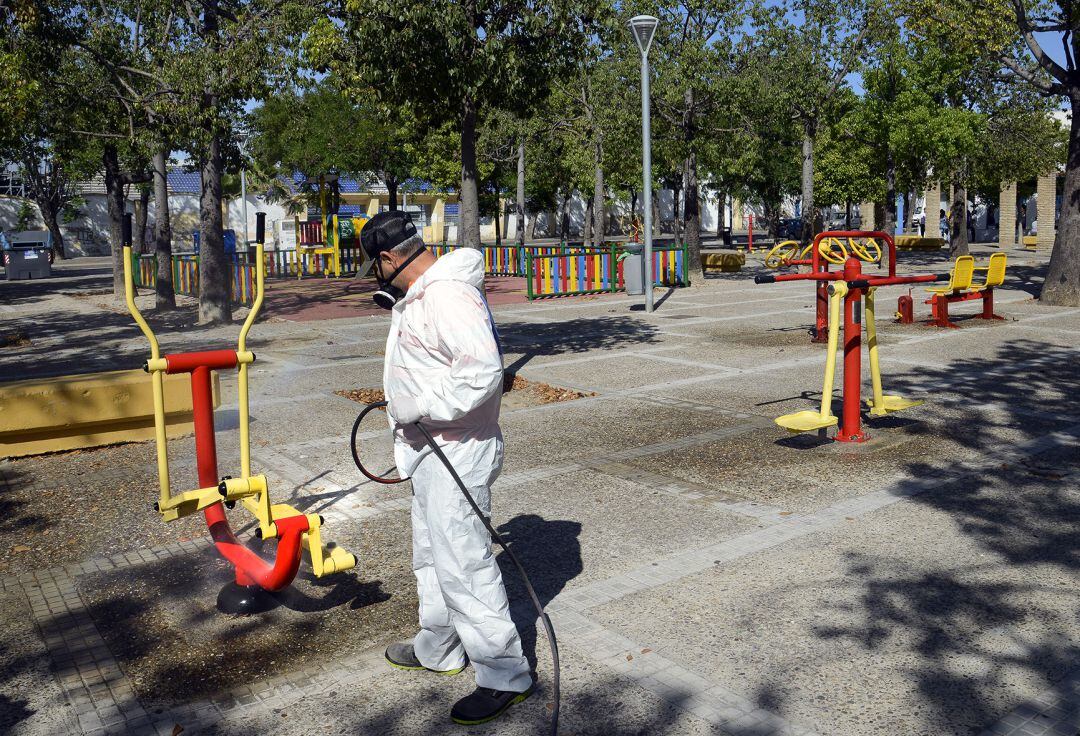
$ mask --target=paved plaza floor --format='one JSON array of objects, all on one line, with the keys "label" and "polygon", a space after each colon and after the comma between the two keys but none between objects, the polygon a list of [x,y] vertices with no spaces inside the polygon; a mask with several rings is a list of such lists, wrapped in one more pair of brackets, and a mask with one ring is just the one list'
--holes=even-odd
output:
[{"label": "paved plaza floor", "polygon": [[[960,330],[895,324],[890,316],[903,287],[878,291],[880,347],[886,391],[926,402],[886,418],[864,417],[871,441],[857,446],[786,433],[772,418],[818,405],[826,349],[809,341],[814,289],[807,283],[754,285],[760,253],[741,271],[658,296],[659,306],[650,316],[626,295],[494,304],[509,368],[529,381],[579,391],[580,399],[552,403],[511,392],[504,401],[505,469],[493,490],[493,519],[525,563],[558,633],[562,663],[562,733],[577,735],[679,734],[868,736],[1080,734],[1080,309],[1040,307],[1035,300],[1047,255],[1016,250],[995,304],[1004,321],[972,320],[977,304],[954,306]],[[197,516],[165,524],[151,508],[157,492],[153,445],[142,443],[0,463],[0,734],[51,734],[509,734],[543,734],[551,705],[551,657],[519,580],[500,553],[514,616],[539,675],[538,694],[491,725],[467,728],[449,723],[449,707],[474,687],[471,670],[450,679],[392,670],[381,660],[384,645],[414,632],[417,603],[410,565],[409,484],[387,487],[364,482],[349,457],[348,434],[360,405],[334,392],[380,387],[387,315],[339,315],[307,281],[291,314],[287,292],[251,334],[253,468],[268,475],[274,497],[326,518],[325,534],[358,555],[354,571],[317,580],[305,572],[267,615],[233,619],[214,610],[216,591],[231,577]],[[122,308],[110,303],[104,263],[63,265],[56,282],[0,285],[3,331],[23,337],[0,349],[0,379],[140,366],[147,346]],[[238,328],[195,328],[190,307],[154,322],[166,352],[231,346]],[[236,376],[223,373],[218,423],[220,472],[236,474]],[[169,442],[176,484],[195,487],[194,442],[189,437]],[[389,462],[390,439],[380,416],[360,431],[364,454],[375,464]],[[900,272],[941,272],[945,254],[904,254]],[[229,516],[247,539],[252,526],[238,507]],[[916,316],[926,319],[930,308],[916,297]]]}]

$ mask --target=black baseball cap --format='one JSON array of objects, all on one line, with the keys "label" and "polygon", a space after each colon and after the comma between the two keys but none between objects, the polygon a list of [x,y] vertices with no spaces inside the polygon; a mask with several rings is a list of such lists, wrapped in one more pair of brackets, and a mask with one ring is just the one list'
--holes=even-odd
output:
[{"label": "black baseball cap", "polygon": [[361,244],[365,252],[370,259],[376,259],[380,253],[390,250],[418,234],[416,228],[408,214],[401,211],[388,211],[377,214],[366,223],[361,230]]}]

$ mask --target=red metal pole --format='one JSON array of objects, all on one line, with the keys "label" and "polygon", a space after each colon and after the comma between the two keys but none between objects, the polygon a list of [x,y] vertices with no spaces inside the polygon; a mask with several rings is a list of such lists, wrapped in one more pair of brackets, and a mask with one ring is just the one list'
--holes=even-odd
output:
[{"label": "red metal pole", "polygon": [[[862,442],[869,438],[861,430],[861,320],[855,320],[855,309],[857,304],[861,306],[862,288],[850,288],[844,302],[844,356],[843,401],[841,423],[835,439],[842,442]],[[849,282],[861,279],[861,263],[857,258],[849,257],[844,266],[844,279]]]},{"label": "red metal pole", "polygon": [[[213,413],[213,403],[211,379],[212,373],[209,367],[199,366],[191,369],[191,381],[193,416],[199,485],[204,488],[218,485],[219,480],[217,463]],[[235,352],[233,358],[235,364]]]},{"label": "red metal pole", "polygon": [[[229,526],[222,503],[216,503],[204,509],[204,516],[213,540],[219,553],[234,565],[236,584],[246,586],[257,584],[265,590],[274,591],[287,586],[294,578],[299,566],[303,536],[309,526],[306,516],[300,515],[277,520],[278,542],[274,565],[269,564],[238,541]],[[213,416],[212,371],[205,365],[192,365],[195,354],[168,355],[170,366],[179,369],[190,369],[193,406],[193,415],[199,484],[203,488],[216,486],[219,481]],[[222,359],[224,351],[206,354]],[[235,353],[231,355],[235,366]]]},{"label": "red metal pole", "polygon": [[815,326],[812,338],[812,343],[826,343],[828,339],[828,281],[821,280],[816,283],[816,313]]},{"label": "red metal pole", "polygon": [[749,216],[748,235],[748,252],[753,252],[753,216],[752,212]]}]

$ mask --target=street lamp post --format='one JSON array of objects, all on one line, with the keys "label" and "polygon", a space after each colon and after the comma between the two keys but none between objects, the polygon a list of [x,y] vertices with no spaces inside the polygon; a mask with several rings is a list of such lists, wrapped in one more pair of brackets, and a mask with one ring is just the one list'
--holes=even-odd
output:
[{"label": "street lamp post", "polygon": [[628,22],[641,54],[642,139],[644,232],[644,278],[645,310],[650,313],[654,310],[653,297],[652,219],[651,145],[649,75],[648,54],[659,21],[656,17],[645,15],[637,15]]},{"label": "street lamp post", "polygon": [[246,181],[246,173],[247,135],[247,131],[241,130],[238,140],[238,146],[241,156],[241,169],[240,173],[242,206],[242,214],[244,245],[245,250],[250,245],[249,236],[247,204]]}]

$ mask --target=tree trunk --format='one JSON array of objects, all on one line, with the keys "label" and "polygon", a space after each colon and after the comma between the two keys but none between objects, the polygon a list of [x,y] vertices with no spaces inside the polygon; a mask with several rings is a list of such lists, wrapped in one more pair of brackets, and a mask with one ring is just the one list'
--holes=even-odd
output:
[{"label": "tree trunk", "polygon": [[661,234],[659,198],[656,192],[654,191],[651,201],[653,232],[653,236],[656,237]]},{"label": "tree trunk", "polygon": [[45,226],[51,235],[52,243],[52,249],[55,256],[60,259],[64,259],[64,245],[63,236],[59,226],[59,214],[53,206],[51,202],[46,203],[50,206],[43,206],[43,201],[37,201]]},{"label": "tree trunk", "polygon": [[717,212],[716,239],[722,239],[724,234],[726,211],[726,193],[722,191],[717,191]]},{"label": "tree trunk", "polygon": [[516,195],[516,242],[519,247],[523,247],[525,240],[526,217],[525,206],[525,140],[523,136],[519,142],[518,149]]},{"label": "tree trunk", "polygon": [[140,186],[139,191],[139,198],[135,204],[135,209],[133,233],[133,250],[138,253],[142,254],[147,252],[145,234],[148,215],[148,207],[150,196],[150,189],[145,186]]},{"label": "tree trunk", "polygon": [[694,279],[703,280],[703,275],[701,269],[701,224],[699,194],[700,196],[695,152],[691,151],[685,162],[685,177],[686,187],[684,197],[685,241],[688,249],[689,267]]},{"label": "tree trunk", "polygon": [[679,210],[680,198],[681,193],[679,185],[675,183],[672,187],[673,217],[673,235],[675,243],[679,244],[681,240],[682,234],[680,214]]},{"label": "tree trunk", "polygon": [[884,214],[882,230],[891,236],[895,234],[898,216],[897,212],[896,169],[893,153],[890,149],[886,155],[886,200],[884,204]]},{"label": "tree trunk", "polygon": [[953,192],[950,216],[950,258],[954,259],[961,255],[969,255],[967,223],[967,195],[964,181],[961,173],[958,171],[953,174]]},{"label": "tree trunk", "polygon": [[636,216],[636,212],[638,201],[638,193],[636,189],[631,189],[630,224],[630,232],[633,233],[633,227]]},{"label": "tree trunk", "polygon": [[494,224],[495,244],[497,248],[502,245],[501,225],[501,201],[496,199],[496,211],[493,218]]},{"label": "tree trunk", "polygon": [[461,117],[461,181],[459,226],[462,246],[480,249],[480,234],[478,188],[476,153],[476,131],[477,111],[472,99],[466,99],[463,105]]},{"label": "tree trunk", "polygon": [[595,145],[594,161],[595,165],[594,174],[594,189],[592,203],[592,235],[593,245],[597,248],[602,248],[605,242],[606,228],[606,211],[604,175],[602,165],[603,150],[601,141],[597,141]]},{"label": "tree trunk", "polygon": [[1040,299],[1043,305],[1080,307],[1080,90],[1074,90],[1071,101],[1072,114],[1070,135],[1065,172],[1062,204],[1055,237],[1055,242]]},{"label": "tree trunk", "polygon": [[392,175],[384,175],[384,179],[388,192],[388,211],[396,211],[399,209],[398,204],[398,189],[399,183],[396,177]]},{"label": "tree trunk", "polygon": [[540,220],[541,212],[534,213],[534,218],[531,225],[530,234],[530,239],[535,240],[537,237],[537,230]]},{"label": "tree trunk", "polygon": [[593,220],[592,216],[593,208],[593,202],[590,198],[586,203],[582,227],[582,236],[583,246],[587,248],[592,247],[593,229]]},{"label": "tree trunk", "polygon": [[905,192],[904,209],[904,217],[903,232],[908,233],[912,231],[913,225],[913,214],[914,204],[916,196],[914,192],[909,191]]},{"label": "tree trunk", "polygon": [[112,257],[114,296],[119,300],[124,300],[125,296],[122,232],[122,224],[125,208],[124,190],[120,169],[118,152],[114,144],[105,144],[103,148],[103,162]]},{"label": "tree trunk", "polygon": [[803,130],[801,174],[801,229],[803,242],[812,242],[814,235],[814,198],[813,183],[814,167],[813,156],[814,138],[816,133],[814,121],[804,121]]},{"label": "tree trunk", "polygon": [[563,204],[558,216],[559,239],[566,241],[570,239],[570,198],[573,197],[573,190],[568,187],[563,190]]},{"label": "tree trunk", "polygon": [[156,276],[155,282],[156,290],[156,309],[161,310],[174,309],[176,305],[172,271],[171,226],[167,178],[167,166],[168,154],[167,147],[163,147],[154,153],[153,162],[154,171],[155,225]]},{"label": "tree trunk", "polygon": [[200,225],[199,288],[199,322],[205,324],[218,324],[230,322],[232,318],[229,283],[230,272],[224,248],[224,238],[222,212],[222,160],[219,133],[210,130],[210,140],[201,169]]}]

